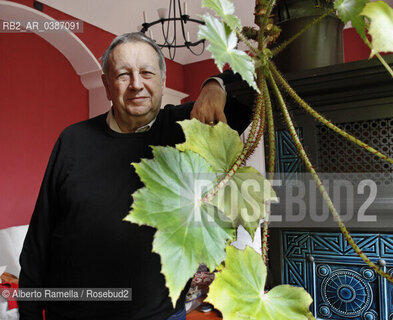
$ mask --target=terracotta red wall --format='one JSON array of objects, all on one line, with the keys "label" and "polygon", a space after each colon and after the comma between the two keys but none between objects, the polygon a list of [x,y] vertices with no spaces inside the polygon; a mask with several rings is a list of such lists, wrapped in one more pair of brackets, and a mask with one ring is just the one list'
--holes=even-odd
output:
[{"label": "terracotta red wall", "polygon": [[354,28],[348,28],[344,30],[343,34],[344,52],[344,62],[350,62],[359,60],[368,59],[370,54],[370,50],[362,40]]},{"label": "terracotta red wall", "polygon": [[[46,165],[52,148],[60,132],[68,125],[89,118],[88,92],[82,84],[80,79],[69,62],[59,51],[37,35],[29,33],[23,34],[11,34],[1,33],[0,38],[0,85],[1,89],[0,100],[0,148],[1,152],[0,163],[0,228],[29,223]],[[98,59],[112,40],[114,35],[84,22],[84,32],[76,34],[89,48]],[[70,16],[44,5],[43,12],[59,20],[75,19]],[[15,2],[32,7],[34,1],[16,0]]]},{"label": "terracotta red wall", "polygon": [[32,212],[49,155],[57,137],[64,127],[74,122],[88,118],[88,94],[71,65],[59,51],[34,34],[18,34],[0,34],[0,86],[1,90],[0,99],[0,146],[1,150],[0,165],[0,228],[28,223]]},{"label": "terracotta red wall", "polygon": [[184,66],[184,74],[187,75],[184,80],[184,91],[190,95],[184,101],[193,101],[197,98],[200,91],[201,85],[203,81],[210,77],[219,73],[219,71],[212,59],[205,60],[198,62],[189,64]]},{"label": "terracotta red wall", "polygon": [[[344,50],[344,56],[345,62],[357,61],[358,60],[368,59],[370,55],[371,51],[368,47],[362,40],[354,28],[349,28],[344,30],[343,34]],[[388,52],[382,53],[380,54],[383,56],[387,54],[392,54]],[[370,42],[372,37],[369,37]]]},{"label": "terracotta red wall", "polygon": [[183,92],[187,92],[184,81],[185,70],[184,66],[176,62],[166,59],[167,74],[166,85],[169,88]]}]

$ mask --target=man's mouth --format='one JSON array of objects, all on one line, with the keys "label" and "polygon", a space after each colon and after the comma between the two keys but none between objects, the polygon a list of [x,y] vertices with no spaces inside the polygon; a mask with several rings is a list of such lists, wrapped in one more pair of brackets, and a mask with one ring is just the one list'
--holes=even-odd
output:
[{"label": "man's mouth", "polygon": [[141,97],[137,96],[139,97],[134,97],[128,98],[128,102],[129,101],[136,103],[139,103],[144,101],[149,98],[145,96],[139,96]]}]

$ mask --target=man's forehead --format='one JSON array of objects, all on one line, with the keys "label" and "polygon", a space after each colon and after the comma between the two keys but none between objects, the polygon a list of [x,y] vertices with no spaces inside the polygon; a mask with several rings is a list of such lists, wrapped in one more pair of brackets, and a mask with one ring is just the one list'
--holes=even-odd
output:
[{"label": "man's forehead", "polygon": [[[159,66],[159,58],[158,54],[153,47],[149,44],[144,42],[138,41],[134,41],[132,42],[128,42],[122,43],[118,45],[114,48],[110,54],[109,59],[113,62],[118,62],[125,61],[129,62],[130,59],[140,61],[144,65]],[[133,53],[137,50],[143,50],[145,54],[139,54],[133,57]],[[151,57],[156,58],[152,61]]]}]

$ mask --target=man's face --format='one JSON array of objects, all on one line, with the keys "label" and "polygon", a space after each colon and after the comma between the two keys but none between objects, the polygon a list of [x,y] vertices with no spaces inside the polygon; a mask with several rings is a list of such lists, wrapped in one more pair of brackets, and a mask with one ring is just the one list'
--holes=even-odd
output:
[{"label": "man's face", "polygon": [[156,116],[160,108],[165,83],[165,79],[162,79],[158,61],[158,56],[154,49],[148,44],[143,42],[131,42],[121,44],[114,48],[109,57],[108,64],[108,76],[103,75],[103,79],[108,99],[112,101],[115,113],[122,121],[131,120],[140,124],[147,124]]}]

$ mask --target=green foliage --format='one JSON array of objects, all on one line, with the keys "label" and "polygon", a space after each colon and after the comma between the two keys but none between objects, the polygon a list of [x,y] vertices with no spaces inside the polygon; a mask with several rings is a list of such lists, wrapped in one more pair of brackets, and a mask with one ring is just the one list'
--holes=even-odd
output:
[{"label": "green foliage", "polygon": [[361,14],[368,17],[371,20],[369,30],[368,30],[372,38],[371,47],[372,50],[371,55],[372,56],[378,52],[393,52],[393,9],[386,4],[385,2],[381,1],[369,3],[368,2],[361,13]]},{"label": "green foliage", "polygon": [[269,182],[255,169],[251,167],[240,167],[237,171],[227,185],[218,192],[209,202],[222,211],[229,219],[234,227],[241,225],[248,231],[253,238],[260,224],[260,220],[266,216],[265,205],[266,201],[275,199],[275,194]]},{"label": "green foliage", "polygon": [[[152,249],[161,256],[162,270],[174,306],[188,279],[193,276],[200,263],[205,263],[211,271],[215,269],[226,259],[225,268],[220,271],[210,288],[208,300],[223,313],[225,320],[251,319],[292,320],[314,319],[308,309],[312,299],[304,289],[287,285],[277,286],[265,294],[266,268],[260,256],[249,247],[242,251],[226,245],[235,238],[235,227],[243,225],[252,237],[259,226],[259,220],[265,216],[265,202],[276,198],[270,184],[258,171],[250,167],[233,167],[242,162],[247,152],[236,132],[222,122],[212,127],[195,120],[180,122],[187,140],[175,148],[153,147],[154,160],[143,160],[138,164],[133,164],[145,187],[132,194],[134,200],[130,214],[123,220],[156,228]],[[238,36],[247,42],[239,33],[242,28],[239,19],[233,15],[234,8],[230,0],[204,0],[203,5],[214,10],[222,21],[210,16],[203,16],[206,25],[201,27],[198,36],[210,42],[208,48],[221,72],[226,63],[259,93],[255,80],[255,67],[253,59],[244,52],[237,49]],[[372,37],[373,54],[380,51],[393,51],[393,10],[381,1],[368,5],[369,0],[335,0],[335,6],[341,19],[345,22],[351,22],[363,39],[367,41],[365,16],[371,20],[369,31]],[[235,173],[227,185],[211,197],[205,197],[228,172]],[[271,58],[266,47],[259,52],[250,47],[255,54],[255,60],[263,63]],[[264,114],[254,117],[254,123],[259,120]]]},{"label": "green foliage", "polygon": [[[352,25],[357,31],[363,40],[371,49],[371,57],[375,54],[388,72],[393,76],[393,71],[391,68],[381,56],[378,52],[389,52],[393,51],[393,42],[392,38],[393,26],[393,9],[387,5],[384,1],[377,1],[372,3],[368,0],[335,0],[334,6],[337,10],[339,16],[344,23],[351,21]],[[372,37],[372,43],[369,42],[366,36],[366,29]],[[371,22],[369,25],[365,20],[365,15]]]},{"label": "green foliage", "polygon": [[219,217],[216,210],[209,204],[201,202],[200,188],[196,185],[196,181],[213,181],[214,176],[206,160],[199,155],[191,151],[181,152],[175,148],[165,147],[153,147],[154,159],[148,160],[144,159],[139,163],[132,163],[145,186],[145,187],[136,191],[133,195],[134,200],[131,212],[124,220],[143,225],[147,225],[157,229],[153,245],[153,251],[161,255],[162,271],[165,277],[170,296],[174,305],[187,282],[195,273],[200,263],[204,263],[213,271],[225,258],[225,250],[226,242],[234,238],[234,230]]},{"label": "green foliage", "polygon": [[236,16],[234,14],[235,9],[233,4],[231,1],[227,0],[205,0],[201,3],[203,7],[207,7],[213,9],[219,17],[221,17],[223,22],[226,24],[235,32],[236,28],[241,28],[241,24],[240,19]]},{"label": "green foliage", "polygon": [[[270,184],[258,171],[251,167],[241,167],[236,172],[226,187],[220,190],[209,202],[223,212],[235,228],[242,225],[250,234],[253,237],[261,219],[265,217],[265,202],[275,198],[274,192]],[[232,129],[226,124],[221,122],[214,126],[209,126],[194,119],[179,122],[183,130],[187,141],[176,146],[180,151],[190,150],[196,152],[206,159],[220,179],[226,174],[236,160],[242,149],[243,145],[236,131]]]},{"label": "green foliage", "polygon": [[274,320],[306,320],[312,318],[309,311],[309,307],[312,302],[312,298],[303,288],[286,285],[280,285],[265,293],[265,284],[267,272],[266,268],[259,254],[249,247],[244,250],[239,250],[233,247],[228,246],[225,267],[221,272],[217,272],[214,282],[210,286],[209,293],[206,300],[211,303],[221,311],[225,320],[255,319]]},{"label": "green foliage", "polygon": [[205,263],[212,271],[225,260],[225,247],[228,241],[234,240],[235,227],[242,225],[253,235],[259,226],[259,222],[265,215],[265,201],[270,200],[275,196],[271,186],[259,172],[252,168],[242,167],[234,175],[228,188],[221,190],[208,202],[202,200],[205,194],[220,180],[236,159],[243,146],[237,133],[224,123],[220,123],[215,126],[209,126],[194,119],[180,122],[187,140],[176,148],[153,147],[154,160],[143,159],[140,163],[132,163],[145,186],[133,194],[134,201],[130,213],[124,220],[157,228],[153,245],[153,251],[161,255],[162,272],[165,276],[171,299],[175,303],[188,280],[196,271],[200,263]]},{"label": "green foliage", "polygon": [[337,0],[334,2],[334,6],[337,10],[338,15],[343,22],[346,23],[351,20],[352,25],[357,31],[363,40],[366,40],[366,26],[364,17],[360,15],[364,7],[370,0]]},{"label": "green foliage", "polygon": [[195,119],[178,122],[182,128],[186,138],[185,142],[176,146],[180,151],[191,150],[199,154],[206,159],[214,171],[224,173],[229,170],[242,150],[243,144],[237,132],[221,121],[215,126],[204,124]]},{"label": "green foliage", "polygon": [[206,15],[202,17],[206,24],[205,26],[201,26],[198,35],[199,39],[206,39],[210,43],[207,49],[211,52],[216,64],[220,71],[222,71],[225,64],[228,63],[234,72],[240,74],[245,81],[259,93],[259,90],[254,79],[255,72],[254,63],[251,57],[243,51],[236,49],[238,39],[235,32],[226,24],[211,16]]}]

